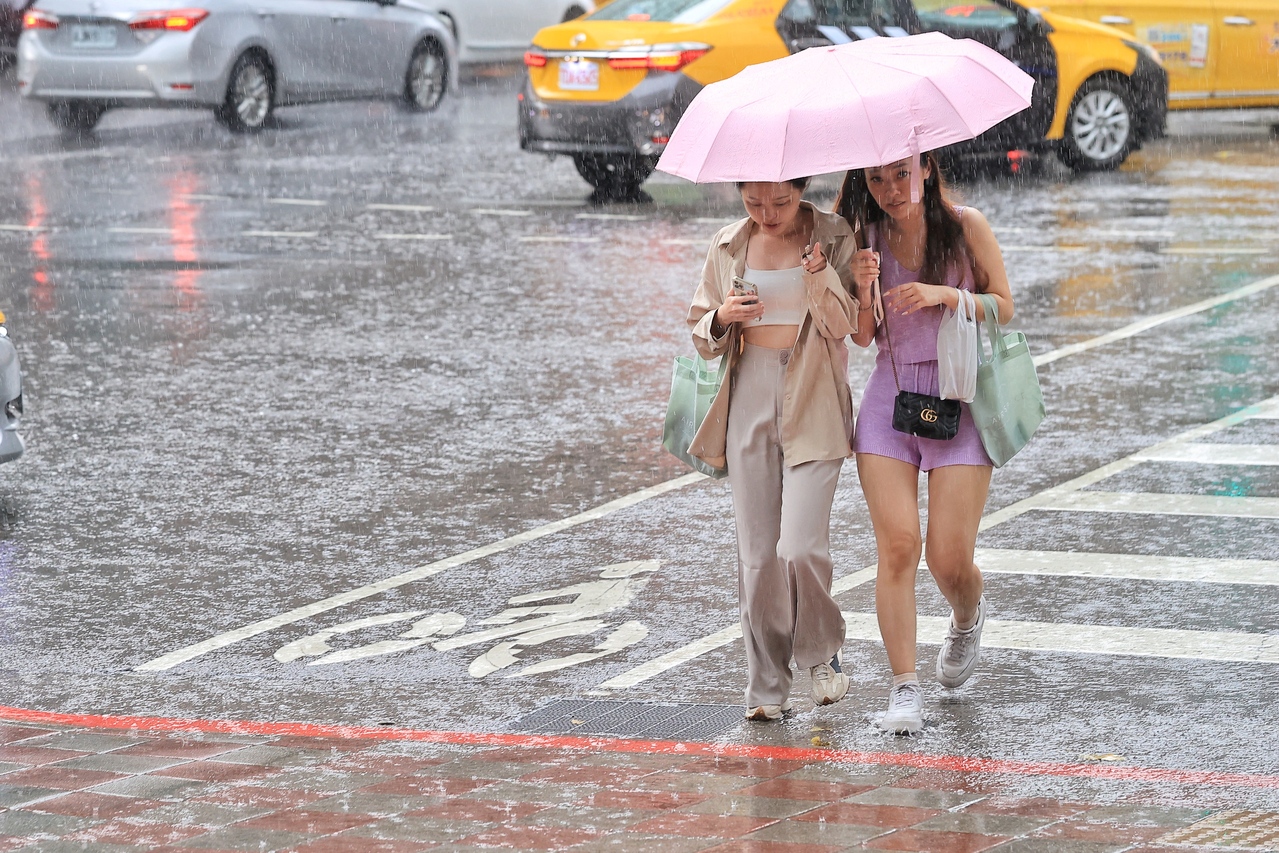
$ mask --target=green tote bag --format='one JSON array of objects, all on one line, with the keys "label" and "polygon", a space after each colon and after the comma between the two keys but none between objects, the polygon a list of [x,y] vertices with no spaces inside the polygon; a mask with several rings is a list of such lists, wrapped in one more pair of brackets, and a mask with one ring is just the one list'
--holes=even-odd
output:
[{"label": "green tote bag", "polygon": [[693,358],[683,356],[675,357],[671,391],[664,426],[663,447],[697,471],[713,478],[727,477],[727,468],[715,468],[689,454],[688,450],[720,388],[728,358],[722,356],[718,371],[711,372],[706,361],[698,355]]},{"label": "green tote bag", "polygon": [[984,326],[991,345],[991,354],[987,355],[979,339],[979,365],[977,371],[976,394],[969,408],[985,449],[996,467],[1002,467],[1027,443],[1045,416],[1045,407],[1035,368],[1024,335],[1019,332],[999,333],[997,300],[987,294],[979,294],[985,313]]}]

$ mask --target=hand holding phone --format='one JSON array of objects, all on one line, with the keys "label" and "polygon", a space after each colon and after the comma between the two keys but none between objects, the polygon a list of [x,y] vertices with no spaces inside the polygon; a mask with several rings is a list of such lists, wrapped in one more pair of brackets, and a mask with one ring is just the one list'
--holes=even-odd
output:
[{"label": "hand holding phone", "polygon": [[741,304],[746,305],[753,305],[758,304],[758,289],[757,285],[738,276],[734,276],[732,284],[733,294],[737,296],[748,296],[754,298],[748,299]]}]

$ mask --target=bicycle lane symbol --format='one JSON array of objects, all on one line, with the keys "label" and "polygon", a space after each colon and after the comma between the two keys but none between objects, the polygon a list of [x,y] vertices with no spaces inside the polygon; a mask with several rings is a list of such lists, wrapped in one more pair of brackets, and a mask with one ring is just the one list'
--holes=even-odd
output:
[{"label": "bicycle lane symbol", "polygon": [[[607,566],[600,571],[599,579],[510,598],[506,609],[475,624],[489,627],[459,635],[467,618],[456,612],[432,613],[420,610],[383,614],[347,621],[284,645],[273,655],[278,662],[288,663],[308,657],[318,657],[307,665],[327,665],[404,652],[430,644],[438,652],[497,642],[471,662],[468,671],[472,677],[482,678],[522,662],[523,651],[558,639],[589,636],[610,627],[602,617],[629,604],[650,578],[642,576],[658,570],[658,561],[634,561]],[[579,665],[619,652],[643,640],[649,631],[640,621],[628,621],[618,626],[589,650],[533,663],[503,677],[513,678],[541,674]],[[335,651],[329,640],[367,628],[383,627],[416,619],[397,639],[379,641]]]}]

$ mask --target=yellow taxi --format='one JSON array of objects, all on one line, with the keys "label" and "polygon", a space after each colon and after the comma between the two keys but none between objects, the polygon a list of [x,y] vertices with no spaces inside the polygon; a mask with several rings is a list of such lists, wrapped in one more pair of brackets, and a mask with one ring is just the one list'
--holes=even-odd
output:
[{"label": "yellow taxi", "polygon": [[1169,109],[1279,107],[1279,0],[1078,0],[1043,0],[1041,5],[1061,13],[1095,21],[1123,30],[1152,45],[1161,55],[1169,75]]},{"label": "yellow taxi", "polygon": [[1036,11],[1010,0],[615,0],[587,17],[539,31],[524,58],[528,75],[519,97],[519,139],[524,151],[571,155],[580,174],[598,190],[613,196],[631,195],[650,174],[683,110],[701,88],[752,65],[816,46],[934,31],[977,40],[999,51],[1036,79],[1032,106],[957,151],[1052,147],[1069,166],[1081,170],[1113,169],[1144,141],[1162,134],[1166,115],[1167,76],[1156,51],[1119,30],[1074,18]]}]

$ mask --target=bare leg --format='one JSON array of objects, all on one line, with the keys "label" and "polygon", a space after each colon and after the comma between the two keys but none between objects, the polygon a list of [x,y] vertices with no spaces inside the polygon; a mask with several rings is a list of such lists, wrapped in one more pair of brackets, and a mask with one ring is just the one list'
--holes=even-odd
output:
[{"label": "bare leg", "polygon": [[992,469],[987,466],[955,465],[932,469],[928,477],[929,511],[926,545],[926,558],[928,567],[943,595],[950,604],[958,625],[970,623],[976,618],[978,601],[983,592],[983,578],[973,559],[979,524],[986,501]]},{"label": "bare leg", "polygon": [[868,506],[877,544],[878,564],[876,583],[876,607],[879,626],[894,675],[916,671],[916,618],[915,579],[922,548],[918,504],[918,469],[911,464],[892,458],[870,454],[857,454],[858,472]]}]

